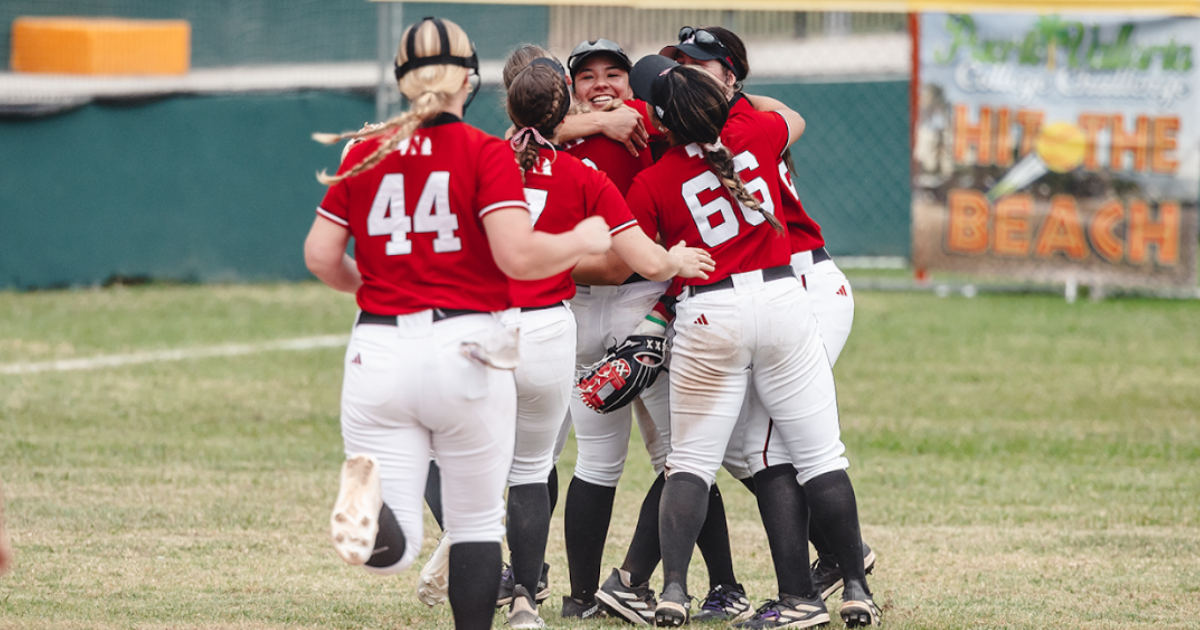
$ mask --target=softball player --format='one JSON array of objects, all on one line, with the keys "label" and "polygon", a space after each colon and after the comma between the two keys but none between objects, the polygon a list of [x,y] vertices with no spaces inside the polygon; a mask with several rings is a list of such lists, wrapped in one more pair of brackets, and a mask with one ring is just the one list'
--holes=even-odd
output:
[{"label": "softball player", "polygon": [[[650,56],[637,63],[631,78],[635,93],[653,107],[657,119],[671,132],[673,146],[662,159],[637,177],[627,199],[642,225],[654,225],[662,238],[704,245],[712,252],[719,271],[703,284],[685,280],[677,312],[671,373],[671,449],[660,509],[661,539],[665,586],[654,615],[657,625],[681,625],[689,620],[686,574],[694,542],[703,522],[710,487],[738,418],[749,383],[753,382],[802,473],[812,474],[810,500],[814,514],[833,519],[858,521],[840,440],[832,373],[819,339],[809,300],[790,265],[790,242],[772,214],[779,191],[776,161],[799,134],[799,116],[787,111],[743,120],[725,131],[731,150],[719,143],[730,110],[724,88],[707,72],[678,64],[664,57]],[[829,621],[822,599],[805,591],[780,593],[773,619],[764,614],[744,623],[744,627],[809,626]],[[760,507],[773,498],[760,489]],[[804,493],[783,498],[804,503]],[[796,509],[792,516],[802,518],[808,511]]]},{"label": "softball player", "polygon": [[[848,280],[833,262],[825,248],[819,225],[805,212],[790,177],[790,153],[777,164],[781,187],[779,203],[780,215],[787,224],[792,247],[792,265],[811,298],[819,332],[831,366],[835,363],[848,337],[853,319],[853,296]],[[703,67],[724,83],[731,99],[730,120],[759,111],[773,111],[783,106],[776,100],[759,96],[748,97],[742,93],[742,82],[750,72],[744,44],[737,35],[721,27],[685,28],[680,30],[680,44],[665,48],[663,53],[683,63]],[[744,482],[774,466],[782,467],[769,476],[777,476],[790,469],[791,460],[768,415],[751,386],[742,415],[741,426],[731,438],[724,465],[735,477]],[[787,533],[786,537],[809,535],[818,551],[818,559],[812,566],[814,584],[824,599],[843,585],[843,575],[832,545],[815,521],[806,532]],[[724,594],[712,592],[703,606],[719,616]],[[864,543],[864,575],[874,567],[875,555]],[[794,558],[777,558],[777,563],[791,572],[798,565]],[[781,541],[777,543],[781,550],[796,548]],[[781,477],[776,483],[791,483]],[[753,490],[754,482],[746,483]],[[831,538],[841,538],[836,532]]]},{"label": "softball player", "polygon": [[[633,418],[632,406],[604,415],[590,410],[577,395],[571,398],[570,415],[579,451],[574,476],[568,488],[564,512],[565,536],[572,594],[563,598],[563,617],[583,617],[595,613],[603,551],[611,519],[615,491],[627,457]],[[616,43],[601,39],[580,43],[568,59],[576,101],[598,109],[610,107],[615,100],[626,103],[623,109],[593,114],[581,121],[581,116],[570,116],[556,137],[564,141],[564,151],[608,175],[623,194],[635,175],[651,163],[649,151],[637,151],[638,136],[627,138],[629,145],[610,138],[595,121],[618,121],[631,107],[640,122],[641,116],[628,84],[629,58]],[[579,287],[570,304],[579,324],[575,364],[581,369],[602,358],[607,348],[635,331],[668,285],[634,274],[630,267],[614,256],[585,258],[572,274]],[[660,378],[635,404],[641,434],[656,470],[661,471],[668,451],[668,411],[666,379]],[[573,137],[582,131],[591,135]]]},{"label": "softball player", "polygon": [[[575,351],[575,319],[563,301],[572,297],[576,289],[567,270],[544,280],[512,282],[513,300],[518,309],[506,314],[519,326],[522,363],[515,371],[518,395],[515,458],[509,477],[507,536],[511,554],[514,583],[508,624],[515,628],[536,628],[545,625],[537,613],[537,599],[550,520],[547,476],[553,465],[554,447],[571,392]],[[568,155],[560,155],[546,137],[552,137],[572,102],[563,68],[552,59],[538,58],[512,78],[508,91],[508,112],[518,129],[510,140],[525,181],[525,194],[536,231],[554,234],[568,231],[585,216],[604,216],[612,238],[613,251],[639,273],[658,281],[676,276],[704,278],[713,269],[711,258],[704,250],[679,246],[667,251],[650,240],[638,226],[619,192],[607,177]]]},{"label": "softball player", "polygon": [[[490,628],[499,573],[503,483],[512,464],[516,400],[512,376],[516,342],[495,314],[511,306],[508,277],[536,280],[573,267],[582,255],[605,252],[611,240],[602,218],[587,219],[565,234],[554,235],[532,231],[518,171],[505,144],[460,121],[472,87],[468,77],[477,66],[473,44],[453,22],[430,18],[404,31],[395,69],[400,89],[412,102],[410,110],[373,129],[336,135],[322,134],[317,139],[331,143],[347,138],[364,140],[351,148],[336,176],[319,175],[329,187],[304,246],[307,267],[332,289],[356,293],[360,310],[346,353],[341,420],[346,460],[330,524],[335,548],[344,561],[384,575],[402,571],[414,561],[422,540],[422,496],[431,448],[440,461],[445,485],[444,518],[455,536],[448,553],[451,572],[450,600],[457,628]],[[354,259],[343,252],[354,236]]]}]

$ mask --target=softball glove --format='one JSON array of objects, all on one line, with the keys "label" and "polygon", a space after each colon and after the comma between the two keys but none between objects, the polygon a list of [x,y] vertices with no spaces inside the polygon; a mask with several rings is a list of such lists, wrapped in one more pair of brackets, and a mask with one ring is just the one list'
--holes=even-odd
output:
[{"label": "softball glove", "polygon": [[608,413],[626,406],[653,384],[664,364],[666,348],[666,339],[660,336],[646,335],[631,335],[618,345],[608,349],[604,357],[582,372],[577,383],[581,398],[588,407],[600,413]]}]

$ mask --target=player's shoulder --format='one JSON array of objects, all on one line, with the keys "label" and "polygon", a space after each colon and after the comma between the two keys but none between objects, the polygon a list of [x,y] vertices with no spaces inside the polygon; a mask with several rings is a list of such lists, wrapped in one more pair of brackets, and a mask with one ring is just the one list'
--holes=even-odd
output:
[{"label": "player's shoulder", "polygon": [[648,107],[646,102],[639,99],[634,98],[625,101],[625,105],[629,106],[639,112],[645,118],[648,114]]}]

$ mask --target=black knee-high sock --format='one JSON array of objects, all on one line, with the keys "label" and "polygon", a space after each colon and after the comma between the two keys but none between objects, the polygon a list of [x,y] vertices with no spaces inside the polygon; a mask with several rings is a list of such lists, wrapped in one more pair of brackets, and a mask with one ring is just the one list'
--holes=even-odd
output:
[{"label": "black knee-high sock", "polygon": [[753,477],[747,477],[747,478],[739,480],[747,489],[751,494],[756,494],[756,489]]},{"label": "black knee-high sock", "polygon": [[553,465],[549,474],[547,482],[548,491],[550,503],[550,511],[552,515],[558,502],[559,486],[558,472],[556,465]]},{"label": "black knee-high sock", "polygon": [[767,536],[777,579],[779,593],[807,598],[817,596],[811,577],[807,539],[803,536],[807,530],[809,509],[806,503],[805,493],[796,478],[796,471],[790,463],[768,467],[754,476],[759,510]]},{"label": "black knee-high sock", "polygon": [[819,558],[823,558],[823,562],[828,561],[836,564],[836,558],[833,553],[832,548],[816,523],[810,520],[808,533],[809,539],[816,551]]},{"label": "black knee-high sock", "polygon": [[733,585],[738,583],[732,564],[732,557],[725,509],[722,496],[715,482],[710,489],[706,519],[698,535],[696,543],[702,554],[709,573],[710,588],[723,584]]},{"label": "black knee-high sock", "polygon": [[820,475],[808,481],[804,487],[812,521],[819,527],[846,580],[857,580],[866,586],[860,528],[854,491],[848,474],[842,469]]},{"label": "black knee-high sock", "polygon": [[547,484],[537,483],[509,487],[508,495],[506,530],[515,584],[524,585],[530,594],[536,595],[542,570],[550,523],[550,508]]},{"label": "black knee-high sock", "polygon": [[427,504],[439,528],[443,531],[445,529],[443,521],[441,494],[440,469],[435,460],[430,460],[424,497]]},{"label": "black knee-high sock", "polygon": [[381,508],[379,516],[379,530],[376,536],[373,554],[366,563],[367,566],[382,568],[393,566],[402,559],[406,546],[406,538],[390,507],[385,502]]},{"label": "black knee-high sock", "polygon": [[491,629],[501,571],[501,543],[481,542],[452,543],[449,552],[449,600],[452,610],[455,630],[486,630]]},{"label": "black knee-high sock", "polygon": [[631,583],[635,585],[646,583],[661,559],[661,548],[659,540],[659,507],[666,476],[660,474],[651,485],[641,507],[635,530],[628,550],[621,568],[629,572]]},{"label": "black knee-high sock", "polygon": [[706,517],[709,492],[708,484],[697,475],[681,472],[670,475],[665,482],[660,507],[660,539],[664,576],[664,587],[677,582],[687,593],[687,572],[696,539]]},{"label": "black knee-high sock", "polygon": [[603,551],[611,518],[616,489],[589,483],[574,477],[568,487],[564,510],[565,543],[571,584],[571,596],[580,601],[592,602],[598,588]]}]

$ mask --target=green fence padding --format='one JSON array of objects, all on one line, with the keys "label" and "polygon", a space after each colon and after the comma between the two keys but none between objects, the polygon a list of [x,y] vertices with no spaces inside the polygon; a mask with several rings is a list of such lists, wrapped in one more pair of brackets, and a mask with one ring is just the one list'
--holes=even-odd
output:
[{"label": "green fence padding", "polygon": [[795,184],[806,210],[822,227],[828,248],[833,255],[880,256],[910,256],[910,222],[911,193],[909,147],[909,83],[905,80],[837,83],[750,83],[745,91],[777,98],[802,114],[806,121],[806,131],[792,149],[797,172]]},{"label": "green fence padding", "polygon": [[[308,137],[313,132],[351,130],[374,117],[373,94],[313,92],[266,95],[183,97],[92,105],[46,118],[0,118],[0,159],[6,174],[0,181],[0,288],[30,288],[97,284],[115,276],[191,281],[235,281],[309,278],[302,259],[302,243],[324,189],[313,177],[317,169],[335,169],[340,149],[317,144]],[[748,91],[777,97],[803,112],[809,127],[793,151],[799,172],[796,183],[806,208],[821,224],[833,255],[909,255],[907,83],[901,82],[845,84],[751,85]],[[486,87],[467,112],[467,122],[499,136],[508,127],[501,91]]]},{"label": "green fence padding", "polygon": [[[280,95],[174,98],[118,104],[96,104],[54,117],[0,119],[0,161],[6,168],[0,183],[0,288],[35,288],[99,284],[115,276],[188,281],[231,281],[310,278],[302,260],[302,244],[325,188],[313,176],[318,169],[336,170],[341,148],[320,145],[310,139],[311,132],[352,130],[374,116],[373,95],[311,92]],[[468,112],[467,121],[501,134],[506,126],[496,90],[484,90]]]}]

